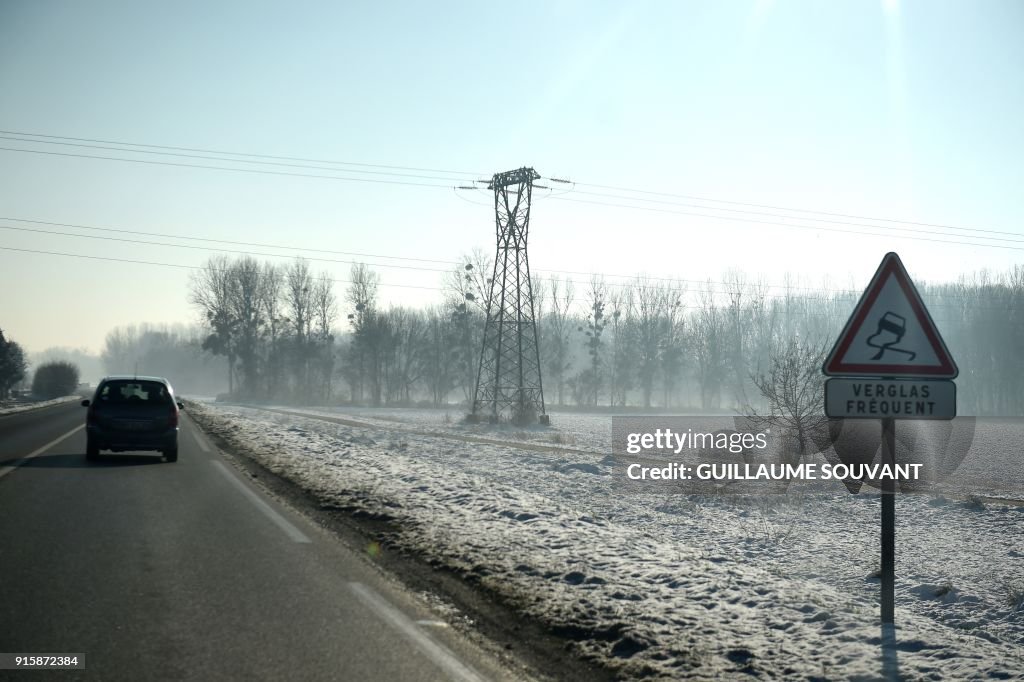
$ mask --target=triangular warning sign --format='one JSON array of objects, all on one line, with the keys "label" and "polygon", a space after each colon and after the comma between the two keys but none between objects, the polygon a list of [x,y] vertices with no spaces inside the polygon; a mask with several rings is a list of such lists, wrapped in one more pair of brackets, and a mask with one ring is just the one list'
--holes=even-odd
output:
[{"label": "triangular warning sign", "polygon": [[952,378],[957,377],[958,369],[899,257],[891,251],[885,256],[826,360],[822,371],[827,375],[854,376]]}]

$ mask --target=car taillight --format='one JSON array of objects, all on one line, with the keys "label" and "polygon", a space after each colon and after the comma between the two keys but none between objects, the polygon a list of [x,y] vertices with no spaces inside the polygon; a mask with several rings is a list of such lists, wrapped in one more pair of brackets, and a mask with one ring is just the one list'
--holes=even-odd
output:
[{"label": "car taillight", "polygon": [[93,425],[97,424],[96,404],[94,403],[90,405],[90,406],[87,412],[87,423]]},{"label": "car taillight", "polygon": [[179,420],[179,412],[177,406],[172,406],[172,407],[169,419],[169,426],[177,427]]}]

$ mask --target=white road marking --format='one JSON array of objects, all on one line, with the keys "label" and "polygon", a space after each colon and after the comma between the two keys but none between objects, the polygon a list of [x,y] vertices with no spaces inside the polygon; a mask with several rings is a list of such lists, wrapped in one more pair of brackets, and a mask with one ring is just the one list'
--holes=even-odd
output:
[{"label": "white road marking", "polygon": [[270,506],[259,496],[234,475],[222,462],[215,460],[210,463],[219,471],[235,486],[262,512],[281,529],[294,541],[300,543],[311,543],[310,539],[296,527]]},{"label": "white road marking", "polygon": [[370,587],[358,582],[353,582],[348,585],[358,597],[384,620],[394,627],[411,641],[435,663],[454,679],[469,682],[483,682],[484,678],[471,668],[460,661],[450,649],[436,642],[419,629],[415,623]]},{"label": "white road marking", "polygon": [[0,471],[0,478],[2,478],[35,457],[61,442],[72,435],[85,428],[85,424],[81,424],[73,429],[29,454],[17,460],[12,464],[5,465]]},{"label": "white road marking", "polygon": [[207,453],[211,453],[212,450],[198,426],[197,426],[189,419],[190,428],[190,432],[197,443],[202,450]]}]

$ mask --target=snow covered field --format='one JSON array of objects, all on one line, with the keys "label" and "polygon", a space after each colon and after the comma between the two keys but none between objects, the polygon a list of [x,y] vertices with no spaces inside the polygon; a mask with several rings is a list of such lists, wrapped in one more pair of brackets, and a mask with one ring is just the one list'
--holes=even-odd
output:
[{"label": "snow covered field", "polygon": [[[897,645],[883,664],[877,602],[879,498],[876,494],[849,495],[839,483],[824,491],[795,489],[787,495],[686,496],[653,489],[625,494],[612,475],[609,415],[553,415],[554,430],[526,430],[458,423],[462,414],[430,410],[335,409],[321,414],[363,423],[363,427],[247,408],[204,405],[190,410],[197,421],[274,471],[314,491],[324,503],[376,513],[396,521],[400,543],[466,573],[573,640],[580,653],[603,660],[627,676],[704,679],[749,673],[771,678],[820,679],[878,678],[886,670],[907,679],[1024,679],[1024,505],[909,494],[897,499]],[[972,456],[963,464],[984,487],[975,492],[1013,500],[1023,499],[1020,454],[1024,430],[1016,421],[979,422]]]},{"label": "snow covered field", "polygon": [[26,402],[18,402],[10,401],[0,402],[0,415],[6,415],[40,408],[72,401],[81,400],[82,396],[66,396],[58,398],[44,401]]}]

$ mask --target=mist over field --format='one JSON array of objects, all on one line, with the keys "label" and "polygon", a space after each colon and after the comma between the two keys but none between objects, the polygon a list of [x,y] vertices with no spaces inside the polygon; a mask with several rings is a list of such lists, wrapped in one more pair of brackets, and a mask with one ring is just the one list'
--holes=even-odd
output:
[{"label": "mist over field", "polygon": [[[477,378],[493,259],[478,250],[444,277],[444,291],[425,308],[382,304],[378,297],[379,274],[366,264],[352,267],[350,285],[340,284],[301,259],[284,266],[249,258],[212,258],[181,295],[189,300],[200,323],[119,327],[109,331],[99,358],[83,350],[53,349],[31,356],[33,364],[63,358],[79,364],[83,378],[137,372],[170,377],[182,393],[299,405],[469,406]],[[815,371],[852,311],[861,291],[768,286],[735,273],[721,281],[696,282],[639,275],[632,279],[533,277],[533,292],[547,405],[551,407],[731,412],[765,403],[756,383],[782,358],[797,352],[807,371]],[[960,414],[1011,416],[1024,410],[1024,360],[1013,350],[1024,346],[1024,319],[1013,313],[1024,300],[1024,269],[1002,273],[981,273],[954,283],[919,285],[924,299],[951,352],[963,369],[957,385]]]}]

